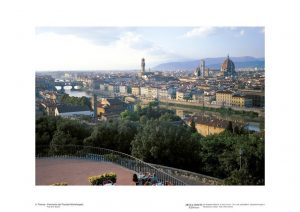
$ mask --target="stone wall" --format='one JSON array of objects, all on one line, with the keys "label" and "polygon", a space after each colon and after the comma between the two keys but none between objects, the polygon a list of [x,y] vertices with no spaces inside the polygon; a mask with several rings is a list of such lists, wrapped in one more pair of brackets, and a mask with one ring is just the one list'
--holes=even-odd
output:
[{"label": "stone wall", "polygon": [[188,185],[224,185],[224,181],[220,179],[204,175],[193,172],[188,171],[174,168],[170,167],[162,166],[163,165],[149,164],[151,165],[158,169],[163,171],[183,181]]}]

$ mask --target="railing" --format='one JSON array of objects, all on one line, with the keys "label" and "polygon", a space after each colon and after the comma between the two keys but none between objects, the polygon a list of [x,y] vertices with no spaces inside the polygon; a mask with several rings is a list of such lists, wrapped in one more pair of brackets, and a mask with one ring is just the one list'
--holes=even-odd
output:
[{"label": "railing", "polygon": [[138,173],[144,173],[148,172],[156,175],[158,181],[164,184],[170,183],[173,185],[186,185],[186,183],[167,173],[163,171],[158,169],[151,165],[130,155],[120,152],[108,149],[88,146],[70,145],[53,145],[49,146],[36,146],[36,158],[42,158],[46,157],[55,158],[83,159],[93,160],[97,161],[106,162],[111,162],[117,164],[134,171]]},{"label": "railing", "polygon": [[224,180],[201,174],[189,171],[171,167],[155,164],[149,164],[151,165],[158,169],[163,171],[173,176],[183,180],[183,181],[187,181],[189,182],[185,182],[189,185],[224,185]]}]

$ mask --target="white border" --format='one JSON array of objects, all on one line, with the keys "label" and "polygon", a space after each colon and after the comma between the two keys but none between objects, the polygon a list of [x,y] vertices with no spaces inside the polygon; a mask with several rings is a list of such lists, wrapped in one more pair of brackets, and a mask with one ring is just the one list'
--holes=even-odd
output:
[{"label": "white border", "polygon": [[[250,1],[232,0],[221,1],[215,0],[206,1],[192,0],[181,1],[169,0],[161,1],[157,0],[97,1],[57,0],[47,1],[31,0],[27,1],[10,1],[1,6],[0,17],[2,29],[0,42],[1,50],[1,76],[2,92],[1,109],[2,113],[1,138],[2,143],[1,166],[1,181],[3,185],[1,191],[4,200],[0,207],[5,211],[32,210],[45,211],[33,205],[37,202],[82,202],[86,205],[82,208],[64,208],[63,211],[89,210],[132,211],[190,211],[185,207],[186,203],[219,203],[264,202],[266,206],[254,211],[274,211],[275,209],[291,211],[299,211],[298,198],[294,193],[299,185],[299,167],[297,163],[300,137],[299,130],[299,100],[298,96],[299,59],[298,51],[299,47],[299,7],[295,1],[264,1],[254,0]],[[266,186],[258,187],[253,186],[243,187],[236,186],[198,187],[174,187],[166,189],[161,187],[149,188],[123,187],[107,188],[103,191],[98,188],[78,187],[56,188],[35,186],[34,143],[34,32],[36,26],[266,26],[266,54]],[[253,211],[253,208],[240,208],[232,210],[245,211]]]}]

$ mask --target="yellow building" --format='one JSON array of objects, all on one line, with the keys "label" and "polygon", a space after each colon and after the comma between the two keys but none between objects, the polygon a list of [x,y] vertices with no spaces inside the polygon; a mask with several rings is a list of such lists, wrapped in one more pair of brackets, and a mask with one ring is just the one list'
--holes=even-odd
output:
[{"label": "yellow building", "polygon": [[233,92],[229,91],[217,91],[216,94],[216,101],[218,105],[231,106],[232,100]]},{"label": "yellow building", "polygon": [[133,86],[132,89],[132,94],[135,96],[139,96],[140,94],[140,87],[138,86]]},{"label": "yellow building", "polygon": [[104,117],[107,119],[114,118],[118,118],[120,113],[124,111],[126,108],[126,107],[122,101],[120,99],[116,98],[102,98],[98,105],[97,106],[97,116],[102,118]]},{"label": "yellow building", "polygon": [[192,94],[190,90],[183,88],[179,89],[176,91],[176,100],[179,101],[187,101],[187,99],[192,99]]},{"label": "yellow building", "polygon": [[176,91],[176,100],[179,101],[183,101],[184,100],[184,96],[185,92],[181,91]]},{"label": "yellow building", "polygon": [[[229,121],[221,119],[203,116],[194,116],[189,119],[188,120],[188,126],[189,124],[190,126],[193,119],[195,123],[195,127],[197,131],[197,132],[203,136],[213,135],[214,134],[218,134],[224,131],[225,131],[229,124]],[[242,125],[242,123],[233,122],[233,127],[237,126],[240,128]]]},{"label": "yellow building", "polygon": [[105,110],[104,106],[103,106],[99,104],[97,107],[97,116],[99,116],[99,117],[103,114],[105,114]]},{"label": "yellow building", "polygon": [[226,129],[222,127],[209,126],[211,125],[205,124],[196,124],[195,126],[197,130],[197,132],[204,136],[206,136],[214,134],[218,134],[224,131]]},{"label": "yellow building", "polygon": [[201,90],[204,90],[205,91],[210,89],[210,86],[208,85],[198,85],[197,88]]},{"label": "yellow building", "polygon": [[247,98],[243,95],[236,94],[232,96],[232,100],[231,104],[232,106],[241,107],[251,107],[252,105],[252,100]]},{"label": "yellow building", "polygon": [[179,81],[184,82],[194,82],[198,81],[198,78],[192,77],[183,77],[179,78]]}]

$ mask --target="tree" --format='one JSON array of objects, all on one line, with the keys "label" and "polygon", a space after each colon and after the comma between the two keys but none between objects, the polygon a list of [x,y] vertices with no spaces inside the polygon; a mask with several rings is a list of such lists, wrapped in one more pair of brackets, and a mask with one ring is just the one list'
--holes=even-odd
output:
[{"label": "tree", "polygon": [[84,96],[82,97],[77,97],[69,96],[68,94],[64,94],[61,98],[61,103],[66,104],[74,105],[87,106],[91,109],[91,103],[89,98]]},{"label": "tree", "polygon": [[153,101],[149,103],[149,107],[156,107],[160,104],[159,103],[156,99],[155,101]]},{"label": "tree", "polygon": [[233,129],[233,133],[236,134],[240,134],[240,130],[238,126],[236,125]]},{"label": "tree", "polygon": [[[225,132],[218,135],[213,135],[202,138],[200,142],[201,144],[200,157],[201,157],[203,166],[200,172],[215,177],[225,179],[226,183],[231,184],[256,185],[260,185],[264,184],[264,138],[258,135],[252,134],[248,135],[244,134],[234,134],[227,132]],[[241,159],[241,165],[242,169],[240,171],[240,148],[243,152]]]},{"label": "tree", "polygon": [[190,127],[191,127],[191,129],[192,133],[198,132],[197,131],[197,129],[196,128],[194,119],[192,119]]},{"label": "tree", "polygon": [[70,135],[72,139],[72,142],[70,142],[74,145],[81,145],[83,144],[83,140],[91,134],[91,128],[87,125],[81,123],[75,120],[62,119],[57,125],[57,130],[60,131],[64,132],[66,134]]},{"label": "tree", "polygon": [[73,153],[73,149],[68,147],[68,145],[72,145],[74,143],[74,139],[71,135],[60,130],[57,130],[54,135],[52,140],[50,144],[50,152],[51,154],[60,155],[71,154]]},{"label": "tree", "polygon": [[232,121],[229,121],[227,126],[226,129],[228,132],[233,133],[233,128]]},{"label": "tree", "polygon": [[137,121],[139,120],[139,116],[137,112],[132,112],[128,110],[123,111],[120,115],[121,117],[121,119],[126,120]]},{"label": "tree", "polygon": [[134,122],[127,120],[114,120],[111,122],[102,122],[98,124],[89,137],[88,137],[83,141],[84,145],[98,147],[106,148],[118,151],[125,153],[130,154],[131,150],[131,146],[130,144],[134,137],[137,133],[138,128],[138,124]]},{"label": "tree", "polygon": [[57,128],[57,121],[58,123],[61,119],[57,117],[53,117],[45,116],[38,119],[37,118],[36,125],[36,144],[37,146],[42,145],[46,145],[47,147],[50,143],[55,132]]},{"label": "tree", "polygon": [[144,115],[142,116],[141,116],[139,121],[141,125],[142,123],[142,125],[146,124],[146,123],[148,120],[146,116]]},{"label": "tree", "polygon": [[177,126],[172,124],[168,122],[163,122],[156,120],[149,120],[146,124],[137,134],[132,142],[132,155],[148,162],[160,164],[189,170],[196,171],[197,170],[198,162],[200,161],[198,157],[199,145],[198,138],[193,137],[191,132],[189,128],[184,126]]}]

